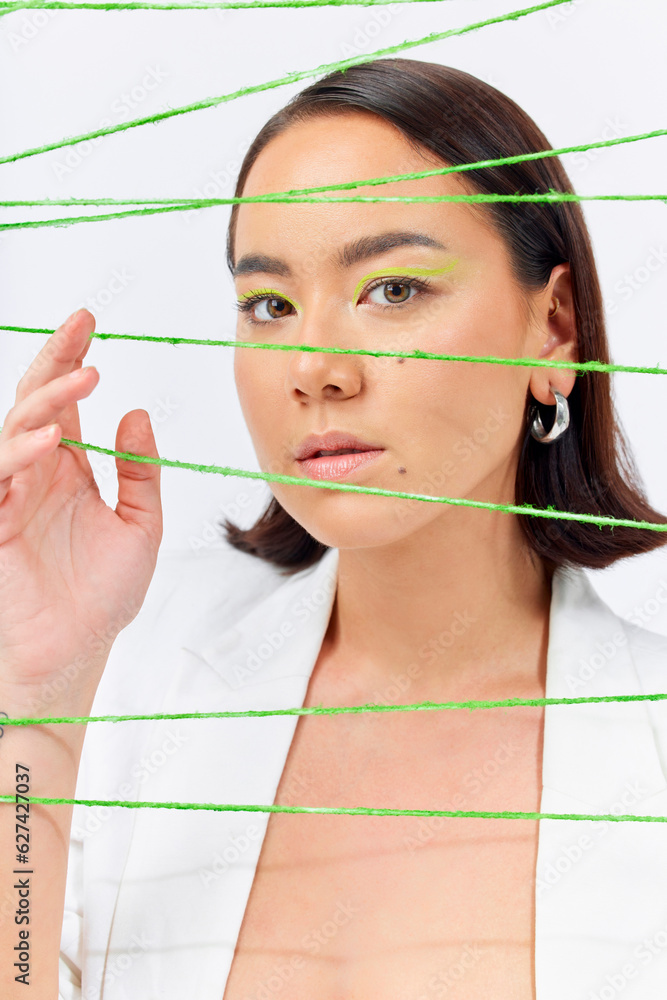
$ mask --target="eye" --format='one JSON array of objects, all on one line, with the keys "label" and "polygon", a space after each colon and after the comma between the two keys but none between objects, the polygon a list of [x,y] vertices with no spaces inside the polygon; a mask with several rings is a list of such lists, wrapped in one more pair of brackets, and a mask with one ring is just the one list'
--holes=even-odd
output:
[{"label": "eye", "polygon": [[[404,279],[381,278],[369,287],[366,293],[372,303],[380,306],[397,305],[407,302],[416,297],[412,292],[418,294],[428,288],[428,282],[421,279],[412,278]],[[373,298],[372,293],[378,291],[378,296]]]},{"label": "eye", "polygon": [[[289,310],[294,308],[293,304],[285,298],[274,294],[269,295],[257,293],[237,302],[236,307],[240,312],[246,314],[250,323],[264,323],[281,318],[290,314]],[[265,307],[265,312],[258,312],[262,307]],[[255,312],[255,306],[259,308]]]},{"label": "eye", "polygon": [[[260,320],[273,319],[277,319],[289,313],[291,305],[287,300],[277,296],[263,298],[255,301],[259,311],[255,312],[255,317]],[[261,308],[266,306],[266,313],[262,315]]]}]

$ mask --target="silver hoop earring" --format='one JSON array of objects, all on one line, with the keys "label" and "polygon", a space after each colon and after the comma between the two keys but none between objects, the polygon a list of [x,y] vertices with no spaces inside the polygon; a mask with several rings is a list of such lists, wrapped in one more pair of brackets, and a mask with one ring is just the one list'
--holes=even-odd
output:
[{"label": "silver hoop earring", "polygon": [[566,397],[550,385],[550,390],[554,396],[556,401],[556,413],[553,425],[548,434],[545,430],[538,410],[534,404],[531,408],[531,413],[535,415],[531,425],[531,434],[534,438],[542,443],[551,443],[563,434],[569,425],[570,416],[569,405]]}]

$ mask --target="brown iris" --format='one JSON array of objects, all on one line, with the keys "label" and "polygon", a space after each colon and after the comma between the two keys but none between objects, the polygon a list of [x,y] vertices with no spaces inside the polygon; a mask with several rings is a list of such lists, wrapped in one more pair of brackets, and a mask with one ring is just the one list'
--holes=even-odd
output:
[{"label": "brown iris", "polygon": [[[406,301],[409,295],[410,287],[407,283],[391,282],[392,283],[387,282],[385,285],[385,289],[384,293],[389,302],[399,301]],[[405,295],[401,296],[400,292],[396,292],[397,289],[402,289],[408,293]],[[388,292],[397,297],[395,298],[390,298]]]},{"label": "brown iris", "polygon": [[[280,318],[286,314],[291,305],[287,300],[277,297],[272,297],[265,300],[268,313],[273,318]],[[272,311],[275,309],[275,313]]]}]

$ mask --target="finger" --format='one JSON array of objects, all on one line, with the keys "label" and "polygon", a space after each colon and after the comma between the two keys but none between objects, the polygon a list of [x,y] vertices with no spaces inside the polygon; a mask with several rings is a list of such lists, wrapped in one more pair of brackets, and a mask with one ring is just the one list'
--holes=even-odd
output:
[{"label": "finger", "polygon": [[[68,373],[76,367],[80,367],[90,345],[90,336],[95,326],[95,317],[86,309],[80,309],[70,316],[48,339],[47,343],[36,356],[17,386],[16,403],[20,402],[37,389],[59,376]],[[77,404],[73,403],[63,410],[61,424],[63,436],[78,440],[82,438]]]},{"label": "finger", "polygon": [[[138,462],[116,457],[118,479],[118,501],[115,511],[126,523],[136,525],[159,542],[163,528],[160,495],[160,479],[161,465],[152,463]],[[158,458],[158,452],[149,416],[146,410],[133,410],[123,416],[117,429],[115,450]]]},{"label": "finger", "polygon": [[91,365],[83,370],[79,368],[74,370],[81,373],[74,376],[70,373],[54,380],[36,390],[10,410],[3,426],[3,435],[7,438],[11,438],[21,433],[39,428],[56,420],[60,421],[61,415],[72,402],[88,395],[99,382],[99,372]]},{"label": "finger", "polygon": [[11,486],[13,476],[27,468],[55,449],[61,437],[60,429],[58,424],[50,424],[45,428],[39,428],[39,431],[45,430],[46,434],[39,434],[33,431],[20,434],[5,443],[0,450],[0,505],[5,498]]},{"label": "finger", "polygon": [[[59,419],[62,429],[62,435],[70,439],[81,441],[82,435],[78,404],[76,400],[66,406],[59,415]],[[71,370],[80,370],[83,365],[83,361],[90,347],[92,340],[90,335],[95,329],[95,317],[86,310],[82,310],[91,318],[86,320],[83,328],[88,331],[83,347],[77,356]],[[85,385],[92,380],[92,375],[83,376]],[[75,450],[81,451],[81,455],[86,457],[86,464],[88,460],[86,455],[79,449]],[[96,381],[90,389],[95,387]]]}]

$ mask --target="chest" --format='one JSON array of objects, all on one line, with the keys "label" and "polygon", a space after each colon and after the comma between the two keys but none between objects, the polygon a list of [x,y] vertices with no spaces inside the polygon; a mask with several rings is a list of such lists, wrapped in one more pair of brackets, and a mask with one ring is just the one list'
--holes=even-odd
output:
[{"label": "chest", "polygon": [[[431,1000],[436,997],[508,1000],[533,1000],[534,894],[538,821],[457,817],[271,813],[223,1000],[287,997],[291,1000],[381,1000]],[[522,707],[512,709],[392,712],[300,717],[274,801],[289,805],[435,810],[540,810],[543,709]],[[334,703],[318,696],[308,704]]]}]

